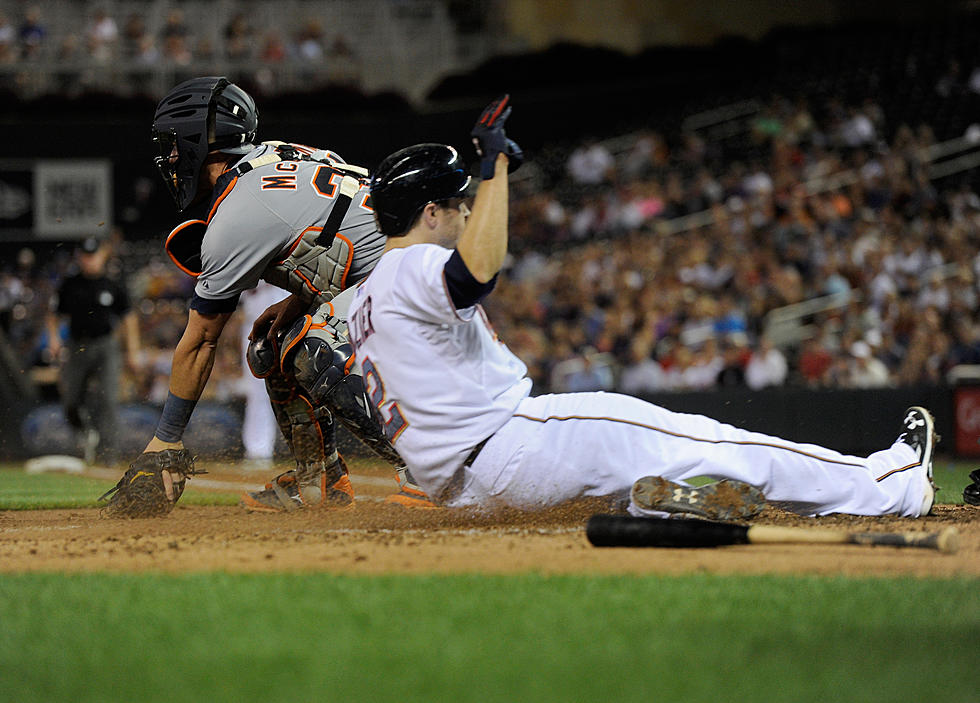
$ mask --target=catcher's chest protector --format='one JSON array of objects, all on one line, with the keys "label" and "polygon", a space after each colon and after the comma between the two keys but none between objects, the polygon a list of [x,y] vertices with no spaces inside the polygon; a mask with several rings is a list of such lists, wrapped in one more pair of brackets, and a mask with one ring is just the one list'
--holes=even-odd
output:
[{"label": "catcher's chest protector", "polygon": [[269,283],[299,296],[311,303],[321,304],[330,300],[345,289],[347,276],[353,256],[353,248],[350,241],[341,235],[335,235],[329,246],[324,246],[318,243],[323,228],[313,227],[303,233],[296,246],[286,259],[267,268],[261,277]]},{"label": "catcher's chest protector", "polygon": [[[224,192],[225,186],[255,169],[284,161],[317,161],[325,165],[324,180],[329,176],[329,186],[334,194],[329,211],[310,224],[293,243],[286,258],[270,263],[260,276],[273,285],[297,295],[312,305],[327,302],[345,289],[354,255],[354,245],[349,237],[338,233],[343,225],[353,199],[361,191],[366,170],[356,166],[318,159],[300,153],[290,145],[279,142],[264,142],[276,149],[240,165],[222,175],[215,189],[216,193]],[[167,240],[166,249],[179,268],[193,276],[199,276],[202,270],[201,247],[212,216],[217,207],[215,202],[208,220],[193,220],[183,223],[173,230]]]}]

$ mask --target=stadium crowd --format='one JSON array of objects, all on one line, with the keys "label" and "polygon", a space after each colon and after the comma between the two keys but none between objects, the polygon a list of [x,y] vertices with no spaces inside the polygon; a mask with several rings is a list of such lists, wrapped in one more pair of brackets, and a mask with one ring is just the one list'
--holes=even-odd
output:
[{"label": "stadium crowd", "polygon": [[[930,151],[936,142],[928,127],[899,126],[886,140],[884,116],[874,103],[813,105],[775,98],[752,120],[745,159],[725,159],[718,146],[689,133],[680,144],[668,145],[658,133],[642,133],[616,155],[599,143],[582,144],[568,157],[567,186],[514,199],[511,240],[517,250],[508,281],[490,303],[491,317],[522,359],[531,360],[532,374],[541,390],[617,389],[632,392],[701,389],[742,383],[754,388],[791,383],[816,387],[868,387],[940,383],[953,365],[980,363],[980,331],[977,326],[980,225],[980,200],[968,185],[948,179],[938,186],[930,180]],[[767,314],[775,309],[834,294],[843,303],[799,319],[803,332],[794,339],[767,340]],[[696,222],[681,232],[661,225],[685,218]],[[597,370],[600,358],[614,373]],[[556,366],[572,378],[553,374]]]},{"label": "stadium crowd", "polygon": [[[117,18],[105,6],[89,2],[85,8],[84,26],[52,29],[46,20],[44,7],[39,4],[22,6],[19,16],[7,16],[0,5],[0,68],[26,66],[39,61],[50,62],[58,67],[54,92],[71,96],[94,88],[116,89],[119,85],[105,69],[116,64],[131,68],[129,89],[141,90],[141,74],[146,82],[152,71],[165,67],[190,69],[191,65],[219,61],[233,65],[266,66],[255,71],[251,81],[259,88],[274,91],[274,75],[268,68],[288,63],[299,67],[311,67],[306,79],[309,85],[315,75],[335,85],[356,85],[360,79],[360,64],[351,42],[343,33],[327,32],[323,21],[316,15],[291,18],[293,22],[274,27],[258,27],[245,11],[236,11],[220,18],[221,30],[217,37],[188,21],[181,5],[174,4],[159,22],[151,22],[146,12],[133,12]],[[17,74],[4,74],[16,84]]]},{"label": "stadium crowd", "polygon": [[[792,385],[820,388],[859,388],[942,383],[952,366],[980,363],[980,199],[964,180],[930,181],[930,154],[936,142],[929,128],[900,125],[888,136],[885,117],[872,101],[851,107],[834,100],[822,105],[774,98],[754,116],[737,151],[689,132],[674,142],[650,130],[605,142],[589,141],[559,154],[561,173],[546,186],[539,177],[516,184],[511,213],[512,257],[488,307],[490,319],[528,366],[537,392],[605,389],[633,393]],[[169,263],[159,242],[130,242],[116,231],[116,264],[126,271],[141,313],[144,368],[124,384],[128,400],[158,401],[165,397],[169,350],[182,329],[192,282]],[[27,248],[1,272],[0,322],[19,353],[37,367],[51,365],[40,314],[71,261],[65,250],[38,261]],[[241,351],[226,343],[207,393],[225,401],[240,394]],[[771,311],[814,299],[834,301],[800,317],[794,335],[775,338],[767,318]]]}]

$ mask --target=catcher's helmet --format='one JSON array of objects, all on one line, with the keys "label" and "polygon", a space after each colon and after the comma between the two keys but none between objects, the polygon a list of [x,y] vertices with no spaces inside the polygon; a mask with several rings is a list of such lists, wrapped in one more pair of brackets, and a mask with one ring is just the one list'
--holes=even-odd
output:
[{"label": "catcher's helmet", "polygon": [[157,106],[152,129],[152,138],[158,153],[154,160],[180,211],[186,209],[195,199],[200,171],[208,152],[219,151],[231,154],[244,154],[251,150],[258,123],[258,112],[251,96],[243,90],[223,77],[200,77],[183,82],[171,90]]},{"label": "catcher's helmet", "polygon": [[470,180],[463,162],[455,148],[446,145],[427,143],[405,148],[390,155],[380,164],[370,182],[371,200],[381,232],[387,236],[400,236],[405,234],[426,204],[464,196]]}]

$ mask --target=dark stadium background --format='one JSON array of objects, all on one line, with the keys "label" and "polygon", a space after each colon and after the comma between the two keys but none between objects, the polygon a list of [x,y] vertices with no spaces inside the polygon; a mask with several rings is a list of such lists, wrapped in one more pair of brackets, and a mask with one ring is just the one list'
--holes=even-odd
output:
[{"label": "dark stadium background", "polygon": [[[464,148],[473,117],[489,99],[506,90],[516,108],[509,129],[538,168],[533,186],[553,187],[561,183],[567,154],[585,139],[607,139],[652,127],[669,141],[682,139],[686,118],[719,108],[778,95],[809,100],[817,111],[831,97],[847,104],[868,99],[877,102],[886,118],[884,132],[891,133],[902,123],[931,125],[938,142],[962,136],[980,114],[980,94],[963,88],[938,101],[935,88],[954,62],[963,68],[965,78],[979,62],[980,13],[975,2],[811,2],[788,8],[777,2],[664,2],[662,21],[644,9],[649,45],[635,46],[637,31],[623,27],[622,36],[631,38],[631,46],[617,46],[615,26],[600,32],[605,42],[576,43],[588,28],[567,27],[564,37],[553,28],[501,27],[501,15],[528,16],[527,2],[446,2],[462,48],[470,41],[490,48],[485,59],[466,72],[444,75],[421,99],[392,90],[365,92],[351,85],[264,94],[249,76],[228,76],[256,93],[260,112],[259,139],[283,139],[330,147],[352,162],[372,167],[391,150],[420,141],[444,141]],[[149,127],[158,95],[121,96],[119,90],[91,90],[69,97],[55,92],[26,98],[5,80],[0,88],[1,159],[105,158],[113,162],[114,216],[128,242],[159,244],[178,219],[150,163]],[[953,386],[945,383],[870,391],[787,388],[660,394],[653,399],[669,408],[706,414],[768,433],[817,442],[859,454],[879,446],[894,435],[891,419],[907,404],[925,404],[934,409],[940,434],[954,436]],[[24,416],[37,405],[53,400],[50,387],[24,394],[24,369],[7,356],[3,381],[0,456],[28,454],[20,429]],[[45,242],[8,236],[0,229],[0,259],[8,269],[26,246],[42,260],[70,250],[71,242]],[[759,146],[746,137],[721,138],[715,157],[720,162],[753,158]],[[959,172],[937,187],[979,187],[976,168]],[[135,213],[133,185],[147,180],[155,185]],[[0,8],[12,22],[18,19],[25,4],[6,2]],[[563,3],[543,3],[553,14],[563,12]],[[582,13],[582,22],[595,21],[595,9]],[[88,6],[114,8],[113,3],[92,3]],[[909,80],[910,61],[915,62],[914,80]],[[611,13],[611,20],[625,21],[622,14]]]}]

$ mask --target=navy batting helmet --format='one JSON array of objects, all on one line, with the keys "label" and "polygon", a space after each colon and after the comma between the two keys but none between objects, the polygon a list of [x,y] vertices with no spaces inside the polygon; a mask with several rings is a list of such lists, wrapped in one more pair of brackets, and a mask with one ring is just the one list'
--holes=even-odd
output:
[{"label": "navy batting helmet", "polygon": [[251,96],[243,90],[223,77],[202,77],[186,81],[173,88],[159,103],[153,121],[152,138],[157,150],[154,160],[180,212],[192,204],[196,196],[201,168],[209,152],[219,151],[231,154],[244,154],[251,150],[258,123],[258,112]]},{"label": "navy batting helmet", "polygon": [[412,226],[419,212],[430,202],[440,202],[456,197],[463,197],[470,181],[465,165],[454,147],[441,144],[426,143],[405,148],[390,155],[380,164],[370,182],[371,200],[381,232],[387,236],[402,236]]}]

